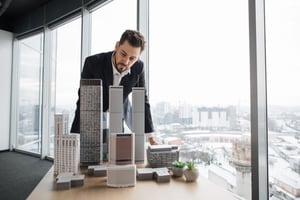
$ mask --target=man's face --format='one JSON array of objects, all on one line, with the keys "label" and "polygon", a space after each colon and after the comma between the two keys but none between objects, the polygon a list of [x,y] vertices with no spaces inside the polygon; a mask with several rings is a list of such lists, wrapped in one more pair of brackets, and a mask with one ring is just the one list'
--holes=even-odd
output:
[{"label": "man's face", "polygon": [[121,46],[119,42],[116,43],[115,48],[115,57],[114,59],[115,65],[117,69],[120,73],[127,70],[127,69],[131,68],[133,64],[137,61],[139,57],[141,52],[141,48],[139,47],[134,47],[129,44],[128,41],[125,41]]}]

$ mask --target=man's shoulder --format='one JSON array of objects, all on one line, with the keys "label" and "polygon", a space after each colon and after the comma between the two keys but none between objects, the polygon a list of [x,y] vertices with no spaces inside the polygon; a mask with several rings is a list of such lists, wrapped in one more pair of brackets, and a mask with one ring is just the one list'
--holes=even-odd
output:
[{"label": "man's shoulder", "polygon": [[86,58],[88,60],[99,60],[108,58],[110,59],[112,55],[113,51],[108,51],[110,52],[104,52],[91,55]]},{"label": "man's shoulder", "polygon": [[140,72],[144,70],[144,64],[142,60],[138,60],[138,62],[137,60],[133,66],[132,65],[131,71],[134,71],[138,73],[142,73]]}]

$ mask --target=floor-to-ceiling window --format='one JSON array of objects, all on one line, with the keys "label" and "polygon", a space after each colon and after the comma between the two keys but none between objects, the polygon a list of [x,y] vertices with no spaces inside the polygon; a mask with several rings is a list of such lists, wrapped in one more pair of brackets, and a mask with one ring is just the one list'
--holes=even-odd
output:
[{"label": "floor-to-ceiling window", "polygon": [[193,0],[185,1],[173,0],[157,1],[149,1],[150,8],[149,15],[149,45],[149,84],[150,100],[157,139],[163,143],[180,144],[180,159],[184,161],[191,161],[196,163],[202,175],[218,185],[246,199],[251,199],[251,164],[250,131],[250,89],[249,56],[248,9],[248,1],[244,0],[213,1]]},{"label": "floor-to-ceiling window", "polygon": [[43,56],[43,34],[42,33],[23,39],[19,40],[19,53],[18,68],[19,74],[18,91],[17,114],[17,149],[19,149],[39,154],[41,151],[41,83],[42,68]]},{"label": "floor-to-ceiling window", "polygon": [[[76,106],[76,102],[78,98],[78,92],[80,76],[81,62],[81,18],[77,18],[58,27],[52,30],[52,45],[53,57],[51,66],[54,74],[52,81],[52,85],[53,91],[51,95],[54,101],[55,113],[61,113],[69,115],[69,131],[74,117]],[[50,146],[50,155],[53,156],[54,148],[54,112],[52,117],[50,116],[51,123]]]},{"label": "floor-to-ceiling window", "polygon": [[269,193],[270,199],[296,199],[300,198],[300,103],[300,94],[299,90],[300,80],[300,62],[299,58],[300,50],[300,15],[299,11],[300,7],[300,2],[296,0],[266,0],[266,47],[268,91],[268,142],[269,146],[268,150],[269,170]]},{"label": "floor-to-ceiling window", "polygon": [[137,0],[114,0],[92,12],[92,22],[91,45],[91,54],[114,50],[115,44],[120,38],[122,33],[127,29],[137,29]]}]

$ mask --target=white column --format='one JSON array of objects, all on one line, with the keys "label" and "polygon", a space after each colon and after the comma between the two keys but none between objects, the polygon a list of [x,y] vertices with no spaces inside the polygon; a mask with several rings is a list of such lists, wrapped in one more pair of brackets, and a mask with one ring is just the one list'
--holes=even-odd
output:
[{"label": "white column", "polygon": [[144,161],[145,149],[145,98],[145,92],[144,88],[139,87],[135,87],[132,91],[132,130],[135,134],[135,161]]},{"label": "white column", "polygon": [[123,114],[123,86],[110,86],[109,91],[109,129],[110,133],[122,133],[123,131],[123,124],[122,120]]},{"label": "white column", "polygon": [[8,150],[9,148],[9,136],[11,131],[10,130],[10,117],[11,95],[11,79],[12,65],[12,61],[13,35],[12,33],[1,30],[0,31],[0,53],[1,57],[0,78],[0,91],[1,95],[0,106],[0,130],[1,128],[0,137],[0,150]]}]

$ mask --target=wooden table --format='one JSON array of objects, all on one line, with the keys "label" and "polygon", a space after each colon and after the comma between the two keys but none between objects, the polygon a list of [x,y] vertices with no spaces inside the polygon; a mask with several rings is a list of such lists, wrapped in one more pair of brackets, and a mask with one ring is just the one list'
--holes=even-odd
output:
[{"label": "wooden table", "polygon": [[68,190],[55,190],[55,179],[53,173],[53,167],[52,167],[29,196],[27,200],[53,200],[74,200],[78,199],[83,200],[87,199],[92,200],[96,199],[101,200],[158,200],[162,199],[167,200],[176,200],[180,199],[197,200],[234,200],[238,199],[234,194],[227,191],[214,184],[205,178],[201,176],[198,178],[197,182],[189,183],[185,182],[184,177],[176,178],[171,177],[171,181],[166,183],[159,183],[154,180],[149,180],[143,181],[137,180],[135,187],[119,188],[106,187],[106,177],[92,177],[87,174],[87,169],[81,169],[81,174],[85,174],[84,186],[72,188]]}]

